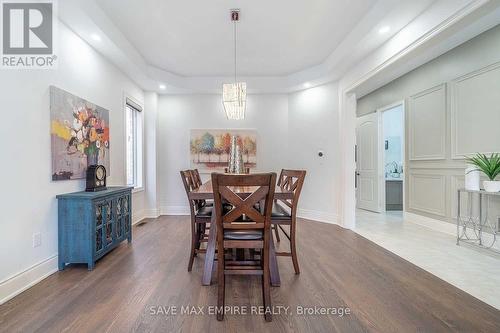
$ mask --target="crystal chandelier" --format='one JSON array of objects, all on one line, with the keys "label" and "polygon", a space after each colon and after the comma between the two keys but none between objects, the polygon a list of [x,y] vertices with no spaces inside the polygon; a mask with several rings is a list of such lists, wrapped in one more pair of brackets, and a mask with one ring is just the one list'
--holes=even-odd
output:
[{"label": "crystal chandelier", "polygon": [[231,12],[231,19],[233,23],[234,29],[234,83],[229,83],[223,84],[223,97],[222,95],[224,109],[226,113],[227,119],[238,120],[244,119],[245,115],[246,103],[246,82],[237,82],[236,69],[236,24],[239,20],[239,10],[234,8]]}]

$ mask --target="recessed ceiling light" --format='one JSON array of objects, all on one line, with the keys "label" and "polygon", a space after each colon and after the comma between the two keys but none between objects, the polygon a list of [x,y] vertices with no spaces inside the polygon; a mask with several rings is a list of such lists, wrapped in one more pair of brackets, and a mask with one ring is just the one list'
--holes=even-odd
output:
[{"label": "recessed ceiling light", "polygon": [[101,37],[97,34],[96,35],[95,33],[91,35],[91,38],[95,41],[101,41]]},{"label": "recessed ceiling light", "polygon": [[380,28],[379,31],[380,34],[384,34],[390,31],[390,27],[388,26],[384,26]]},{"label": "recessed ceiling light", "polygon": [[311,83],[307,82],[303,84],[303,87],[306,88],[306,89],[311,87],[312,86]]},{"label": "recessed ceiling light", "polygon": [[160,84],[159,87],[159,89],[164,90],[166,89],[166,85],[162,84]]}]

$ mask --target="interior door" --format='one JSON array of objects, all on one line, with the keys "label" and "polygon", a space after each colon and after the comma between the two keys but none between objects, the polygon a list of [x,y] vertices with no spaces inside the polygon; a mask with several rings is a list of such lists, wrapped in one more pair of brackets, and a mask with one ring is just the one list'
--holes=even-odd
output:
[{"label": "interior door", "polygon": [[380,116],[378,112],[377,112],[357,118],[356,135],[357,150],[356,153],[356,188],[357,208],[377,212],[381,212],[381,200],[379,183],[380,157],[379,147],[380,137]]}]

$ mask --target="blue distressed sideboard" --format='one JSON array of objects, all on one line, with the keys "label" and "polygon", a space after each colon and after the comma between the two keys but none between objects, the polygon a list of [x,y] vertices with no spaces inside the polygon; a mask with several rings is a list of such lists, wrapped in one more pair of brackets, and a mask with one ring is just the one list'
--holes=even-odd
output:
[{"label": "blue distressed sideboard", "polygon": [[63,270],[66,264],[73,263],[86,263],[89,271],[93,269],[96,261],[118,245],[124,240],[132,241],[131,214],[132,210],[131,193],[132,187],[109,187],[105,190],[96,192],[79,192],[57,195],[58,203],[58,254],[59,270]]}]

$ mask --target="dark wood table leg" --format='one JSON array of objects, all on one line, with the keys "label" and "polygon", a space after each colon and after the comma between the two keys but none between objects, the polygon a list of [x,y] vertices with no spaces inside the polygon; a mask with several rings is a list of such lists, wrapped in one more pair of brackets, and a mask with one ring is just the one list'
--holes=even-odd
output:
[{"label": "dark wood table leg", "polygon": [[270,275],[271,285],[275,287],[279,287],[281,283],[280,280],[279,270],[278,265],[276,253],[273,238],[271,233],[270,242],[270,254],[270,259],[269,263],[270,269]]},{"label": "dark wood table leg", "polygon": [[217,231],[216,229],[215,214],[212,214],[211,222],[210,225],[209,234],[205,256],[204,269],[202,279],[202,285],[207,286],[211,285],[211,280],[214,262],[215,256],[216,242],[217,236],[216,238]]}]

